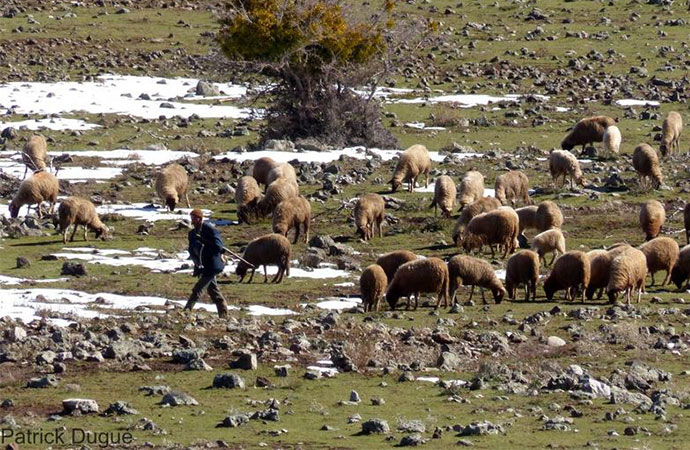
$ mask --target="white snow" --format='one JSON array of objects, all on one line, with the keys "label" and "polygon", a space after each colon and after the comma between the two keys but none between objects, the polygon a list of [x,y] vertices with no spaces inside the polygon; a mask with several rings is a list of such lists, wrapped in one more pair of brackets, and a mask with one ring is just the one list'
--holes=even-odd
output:
[{"label": "white snow", "polygon": [[417,381],[427,382],[434,383],[438,383],[440,379],[439,377],[427,376],[421,376],[414,379]]},{"label": "white snow", "polygon": [[508,101],[515,102],[519,100],[520,96],[515,94],[510,94],[503,96],[496,96],[477,94],[455,94],[453,95],[447,95],[425,98],[420,97],[411,99],[398,99],[393,101],[397,103],[409,104],[428,103],[426,102],[436,103],[458,103],[462,108],[467,108],[494,103]]},{"label": "white snow", "polygon": [[16,129],[21,129],[25,128],[31,130],[36,130],[47,129],[56,131],[67,130],[86,131],[101,127],[100,125],[89,123],[83,120],[77,119],[55,118],[48,118],[46,119],[33,119],[17,121],[0,122],[0,129],[3,129],[7,127],[12,127]]},{"label": "white snow", "polygon": [[657,101],[646,100],[626,99],[622,99],[620,100],[616,100],[615,103],[620,106],[624,107],[629,106],[658,106],[661,104]]},{"label": "white snow", "polygon": [[427,126],[422,122],[409,122],[404,124],[406,125],[404,126],[411,128],[423,130],[434,131],[442,131],[447,129],[444,127]]},{"label": "white snow", "polygon": [[346,298],[338,297],[327,297],[319,300],[316,304],[318,308],[330,310],[341,310],[350,309],[357,306],[361,305],[362,301],[361,298],[355,297]]},{"label": "white snow", "polygon": [[[133,203],[131,204],[107,204],[95,206],[98,214],[103,214],[114,213],[119,214],[125,217],[133,218],[139,220],[153,221],[166,220],[174,220],[189,219],[189,214],[192,208],[178,208],[171,213],[165,206],[148,203]],[[202,212],[207,216],[212,212],[203,208]]]},{"label": "white snow", "polygon": [[30,279],[13,277],[0,274],[0,285],[16,285],[24,283],[49,283],[66,281],[70,280],[68,278],[46,279]]}]

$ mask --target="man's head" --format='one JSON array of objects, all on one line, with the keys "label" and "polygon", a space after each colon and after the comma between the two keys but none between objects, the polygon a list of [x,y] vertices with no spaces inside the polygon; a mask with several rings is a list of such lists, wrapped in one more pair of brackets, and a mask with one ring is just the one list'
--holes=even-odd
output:
[{"label": "man's head", "polygon": [[193,226],[198,227],[201,223],[203,220],[203,214],[201,210],[202,209],[196,208],[190,212],[190,219]]}]

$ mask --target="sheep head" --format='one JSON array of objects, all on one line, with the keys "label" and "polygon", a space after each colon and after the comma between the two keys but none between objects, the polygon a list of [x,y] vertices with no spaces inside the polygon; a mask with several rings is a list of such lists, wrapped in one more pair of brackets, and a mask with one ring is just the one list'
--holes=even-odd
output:
[{"label": "sheep head", "polygon": [[20,207],[15,204],[13,200],[9,205],[8,210],[9,208],[10,217],[13,218],[17,218],[18,216],[19,211]]},{"label": "sheep head", "polygon": [[389,182],[390,185],[391,183],[391,192],[394,193],[398,190],[397,189],[401,187],[402,183],[400,180],[395,179],[391,179]]},{"label": "sheep head", "polygon": [[673,268],[671,274],[671,280],[677,287],[679,289],[681,288],[683,283],[687,278],[687,273],[685,269],[681,267],[677,262]]},{"label": "sheep head", "polygon": [[170,211],[174,211],[175,207],[179,200],[177,193],[173,193],[166,196],[165,201],[167,206]]}]

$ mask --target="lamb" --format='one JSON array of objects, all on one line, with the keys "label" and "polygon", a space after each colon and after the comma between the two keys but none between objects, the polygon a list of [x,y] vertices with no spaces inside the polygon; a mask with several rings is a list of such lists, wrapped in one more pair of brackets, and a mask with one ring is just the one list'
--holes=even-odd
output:
[{"label": "lamb", "polygon": [[618,127],[614,125],[607,127],[603,136],[603,143],[605,152],[607,155],[618,154],[620,150],[620,146],[622,139],[621,133]]},{"label": "lamb", "polygon": [[159,172],[155,182],[155,187],[157,195],[164,201],[170,211],[174,210],[181,197],[184,196],[188,208],[191,207],[187,194],[189,185],[188,175],[185,169],[179,164],[174,163],[165,167]]},{"label": "lamb", "polygon": [[468,171],[464,176],[460,182],[458,202],[460,206],[460,210],[462,211],[464,207],[473,203],[483,198],[485,188],[484,187],[484,177],[479,171]]},{"label": "lamb", "polygon": [[672,154],[674,149],[680,152],[680,137],[683,127],[682,117],[677,111],[670,111],[667,115],[662,124],[662,137],[659,149],[664,158],[668,154]]},{"label": "lamb", "polygon": [[405,150],[400,156],[391,180],[390,181],[392,192],[396,192],[403,182],[408,182],[408,191],[412,192],[416,184],[417,177],[422,174],[426,176],[425,187],[428,187],[429,177],[429,172],[431,169],[431,160],[427,149],[424,145],[416,144]]},{"label": "lamb", "polygon": [[242,176],[238,182],[235,192],[235,201],[237,205],[237,214],[239,223],[244,223],[251,224],[256,215],[257,210],[257,206],[262,197],[262,194],[257,181],[253,176]]},{"label": "lamb", "polygon": [[67,235],[69,226],[74,224],[74,229],[70,238],[70,242],[74,241],[75,234],[79,225],[82,225],[84,229],[84,240],[88,242],[87,233],[88,229],[93,230],[96,234],[96,238],[107,239],[109,231],[108,227],[102,223],[92,202],[87,199],[72,196],[62,201],[58,209],[58,217],[59,229],[62,234],[63,239],[63,243],[67,243]]},{"label": "lamb", "polygon": [[[497,277],[493,268],[487,261],[469,256],[463,255],[457,255],[448,260],[448,268],[450,280],[449,294],[451,298],[451,303],[455,304],[456,291],[459,285],[472,286],[469,299],[471,301],[475,286],[479,286],[481,291],[483,303],[487,303],[484,297],[484,288],[491,290],[495,301],[498,305],[502,301],[506,293],[506,291],[501,282]],[[458,285],[458,278],[461,280]]]},{"label": "lamb", "polygon": [[[550,266],[556,258],[557,253],[565,254],[566,250],[566,245],[564,237],[561,230],[557,228],[553,228],[538,234],[534,238],[532,246],[532,250],[535,250],[539,256],[540,261],[543,261],[546,266]],[[548,264],[546,264],[545,255],[550,252],[553,254],[552,261]]]},{"label": "lamb", "polygon": [[248,244],[243,253],[242,257],[245,261],[239,261],[235,272],[240,278],[239,282],[242,282],[248,271],[251,267],[251,275],[247,283],[251,283],[257,267],[263,265],[265,278],[264,283],[268,283],[266,265],[278,265],[278,272],[272,280],[271,283],[278,283],[282,282],[284,275],[289,277],[290,271],[290,267],[291,245],[288,239],[284,236],[275,233],[265,235],[255,239]]},{"label": "lamb", "polygon": [[272,228],[273,232],[286,236],[289,230],[295,228],[295,234],[293,244],[296,244],[300,235],[300,227],[304,228],[305,243],[308,241],[311,215],[311,207],[309,201],[303,196],[298,196],[284,200],[275,208],[272,219]]},{"label": "lamb", "polygon": [[410,308],[411,303],[410,296],[415,295],[415,309],[417,308],[419,297],[421,293],[437,293],[437,300],[436,308],[438,308],[443,300],[445,308],[448,302],[449,274],[448,268],[445,262],[439,258],[433,257],[429,257],[408,262],[399,267],[392,280],[389,284],[386,293],[386,299],[392,309],[395,309],[398,301],[401,297],[407,297],[407,305],[406,310]]},{"label": "lamb", "polygon": [[504,251],[503,259],[510,253],[513,253],[518,244],[517,239],[519,232],[519,219],[516,212],[512,208],[506,207],[501,207],[496,210],[480,214],[474,217],[468,225],[462,238],[463,249],[468,252],[474,249],[481,249],[483,245],[487,244],[491,247],[492,259],[495,255],[493,244],[503,245]]},{"label": "lamb", "polygon": [[292,180],[296,185],[297,181],[296,173],[294,168],[291,164],[287,163],[280,163],[269,171],[266,178],[267,185],[266,183],[267,188],[275,181],[281,178]]},{"label": "lamb", "polygon": [[634,169],[637,171],[640,188],[647,186],[648,181],[654,189],[658,189],[664,179],[660,169],[657,153],[652,147],[645,143],[641,143],[635,148],[632,160]]},{"label": "lamb", "polygon": [[586,291],[586,296],[590,301],[598,290],[597,297],[599,299],[603,296],[603,291],[608,285],[610,273],[611,261],[623,251],[631,247],[627,244],[623,243],[613,245],[607,250],[594,250],[587,253],[590,263],[590,281]]},{"label": "lamb", "polygon": [[457,193],[455,184],[452,178],[446,175],[442,175],[435,179],[434,198],[431,207],[434,207],[435,215],[437,215],[437,208],[440,207],[444,217],[450,218],[452,209],[453,209],[455,202]]},{"label": "lamb", "polygon": [[35,173],[28,178],[22,181],[17,192],[9,205],[9,210],[11,218],[17,218],[21,206],[28,205],[37,204],[37,214],[40,219],[42,216],[41,203],[45,201],[50,202],[49,214],[53,214],[59,190],[59,184],[57,179],[53,174],[43,171]]},{"label": "lamb", "polygon": [[358,200],[354,212],[355,224],[358,232],[365,241],[373,238],[375,228],[378,228],[378,234],[380,239],[382,236],[382,223],[384,219],[385,203],[383,199],[380,195],[373,193],[362,195]]},{"label": "lamb", "polygon": [[[680,250],[678,258],[671,272],[671,281],[675,284],[679,290],[683,284],[690,276],[690,245],[686,245]],[[686,291],[690,282],[689,281],[685,286]]]},{"label": "lamb", "polygon": [[585,186],[582,172],[578,160],[573,154],[566,150],[554,150],[550,152],[549,159],[549,168],[553,181],[554,185],[558,185],[558,178],[563,177],[561,187],[565,184],[566,178],[570,178],[570,188],[573,189],[573,181],[582,186]]},{"label": "lamb", "polygon": [[661,284],[662,286],[670,282],[671,275],[671,271],[679,256],[679,247],[675,240],[667,237],[657,237],[639,246],[639,250],[645,255],[647,266],[647,271],[651,276],[651,286],[654,286],[654,274],[658,271],[666,270],[666,276]]},{"label": "lamb", "polygon": [[611,303],[615,302],[618,292],[625,292],[626,296],[627,304],[630,304],[630,299],[633,289],[638,291],[637,302],[640,302],[641,293],[644,288],[645,280],[647,272],[647,262],[643,252],[633,247],[626,249],[613,259],[611,266],[607,294]]},{"label": "lamb", "polygon": [[470,222],[472,218],[479,214],[497,209],[502,205],[499,200],[493,197],[484,197],[463,208],[452,233],[452,238],[456,245],[458,245],[458,239],[466,226]]},{"label": "lamb", "polygon": [[376,264],[382,267],[388,280],[393,280],[395,273],[400,266],[406,263],[417,259],[417,255],[409,251],[403,250],[386,253],[377,259]]},{"label": "lamb", "polygon": [[259,216],[264,217],[272,214],[277,206],[283,201],[295,197],[299,196],[299,187],[295,181],[288,178],[279,178],[270,184],[264,196],[257,204],[256,212]]},{"label": "lamb", "polygon": [[262,157],[254,161],[252,172],[252,177],[256,180],[258,184],[262,184],[268,187],[268,175],[270,171],[279,165],[276,161],[269,157]]},{"label": "lamb", "polygon": [[557,259],[551,272],[544,283],[544,291],[547,299],[552,300],[554,293],[559,290],[566,290],[566,300],[574,300],[578,292],[581,291],[582,298],[582,302],[584,302],[585,291],[589,284],[590,278],[590,264],[586,253],[579,251],[570,251],[565,253]]},{"label": "lamb", "polygon": [[510,171],[497,177],[495,184],[495,196],[503,205],[507,205],[507,201],[511,201],[511,205],[515,205],[517,200],[521,198],[525,204],[532,204],[529,198],[528,189],[529,181],[527,176],[521,171]]},{"label": "lamb", "polygon": [[684,219],[684,225],[686,237],[686,245],[690,243],[690,203],[689,203],[685,206],[683,215]]},{"label": "lamb", "polygon": [[378,311],[379,309],[381,299],[385,294],[388,279],[382,267],[376,264],[372,264],[365,269],[360,277],[360,289],[362,301],[365,312],[369,312],[373,310]]},{"label": "lamb", "polygon": [[605,116],[594,116],[580,120],[565,137],[561,143],[561,148],[569,151],[578,145],[582,145],[584,151],[587,144],[591,145],[595,142],[602,142],[606,129],[616,124],[615,119]]},{"label": "lamb", "polygon": [[639,218],[641,227],[646,236],[646,242],[658,236],[665,221],[665,212],[664,207],[658,200],[649,200],[642,205]]},{"label": "lamb", "polygon": [[563,215],[557,204],[551,201],[546,200],[541,202],[538,206],[535,219],[537,230],[541,232],[554,228],[561,228],[563,223]]},{"label": "lamb", "polygon": [[536,288],[539,276],[539,271],[540,265],[539,256],[534,252],[530,250],[523,250],[509,257],[507,262],[505,284],[508,295],[511,300],[516,299],[516,291],[518,286],[523,283],[525,284],[525,301],[529,300],[530,292],[532,293],[532,300],[536,300]]},{"label": "lamb", "polygon": [[46,163],[47,157],[47,143],[44,137],[39,135],[32,135],[24,146],[22,152],[22,160],[26,167],[22,180],[25,179],[28,170],[34,171],[46,169],[47,165]]}]

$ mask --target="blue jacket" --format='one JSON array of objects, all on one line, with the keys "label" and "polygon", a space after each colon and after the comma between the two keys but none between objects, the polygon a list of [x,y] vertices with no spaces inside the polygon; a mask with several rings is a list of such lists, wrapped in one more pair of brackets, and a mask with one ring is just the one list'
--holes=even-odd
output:
[{"label": "blue jacket", "polygon": [[188,233],[190,259],[194,260],[196,266],[202,265],[201,273],[205,275],[216,275],[223,271],[224,264],[221,258],[223,244],[220,233],[211,223],[204,221],[198,234],[196,228],[192,230]]}]

